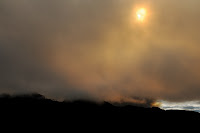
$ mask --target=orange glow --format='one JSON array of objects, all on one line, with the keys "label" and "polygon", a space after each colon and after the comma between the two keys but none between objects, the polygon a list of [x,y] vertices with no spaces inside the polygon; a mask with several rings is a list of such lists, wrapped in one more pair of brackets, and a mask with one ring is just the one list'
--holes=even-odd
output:
[{"label": "orange glow", "polygon": [[137,10],[136,15],[138,21],[143,22],[145,19],[147,13],[145,8],[139,8],[141,9]]}]

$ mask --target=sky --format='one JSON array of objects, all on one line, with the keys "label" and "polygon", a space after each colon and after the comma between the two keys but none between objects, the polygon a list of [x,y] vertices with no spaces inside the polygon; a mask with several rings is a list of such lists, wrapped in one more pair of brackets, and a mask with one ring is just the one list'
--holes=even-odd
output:
[{"label": "sky", "polygon": [[[55,99],[88,99],[100,101],[125,102],[142,102],[146,99],[160,100],[172,102],[200,101],[200,37],[200,15],[199,0],[97,0],[61,0],[57,1],[53,0],[20,0],[16,1],[0,0],[0,93],[10,93],[15,94],[36,92]],[[147,12],[143,21],[138,21],[136,12],[142,8]]]},{"label": "sky", "polygon": [[173,102],[162,101],[162,105],[160,107],[161,109],[168,110],[183,110],[194,111],[200,113],[200,102],[198,101],[194,101],[180,102],[179,103]]}]

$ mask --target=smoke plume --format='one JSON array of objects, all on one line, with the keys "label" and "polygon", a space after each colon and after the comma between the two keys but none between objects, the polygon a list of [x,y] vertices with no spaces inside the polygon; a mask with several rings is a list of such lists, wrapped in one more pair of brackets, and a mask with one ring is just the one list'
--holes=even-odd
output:
[{"label": "smoke plume", "polygon": [[[179,101],[200,100],[200,40],[199,36],[200,32],[200,9],[199,7],[200,1],[196,0],[139,0],[61,0],[57,1],[53,0],[20,0],[16,1],[0,0],[0,93],[22,93],[37,92],[56,99],[91,99],[117,102],[121,101],[130,102],[138,101],[134,97],[143,97],[149,99],[158,99],[172,101]],[[141,6],[147,9],[148,16],[143,24],[139,23],[135,21],[135,9]]]}]

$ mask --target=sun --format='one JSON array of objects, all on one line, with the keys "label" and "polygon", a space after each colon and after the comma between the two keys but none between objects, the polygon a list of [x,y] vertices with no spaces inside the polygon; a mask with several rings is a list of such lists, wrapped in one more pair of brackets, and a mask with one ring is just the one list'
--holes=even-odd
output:
[{"label": "sun", "polygon": [[137,10],[136,13],[136,17],[138,21],[143,22],[145,20],[146,14],[146,9],[145,8],[141,8]]}]

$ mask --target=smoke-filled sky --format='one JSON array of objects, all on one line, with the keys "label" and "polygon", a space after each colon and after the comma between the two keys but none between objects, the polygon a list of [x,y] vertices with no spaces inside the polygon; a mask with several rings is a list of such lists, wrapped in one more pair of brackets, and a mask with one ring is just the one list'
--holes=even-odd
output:
[{"label": "smoke-filled sky", "polygon": [[[0,0],[0,93],[23,93],[36,92],[58,99],[88,99],[112,101],[116,102],[121,101],[133,102],[141,98],[145,98],[172,101],[187,101],[200,100],[200,1],[198,0],[58,0],[19,0],[15,1],[7,0]],[[146,17],[144,22],[139,22],[136,18],[136,10],[139,8],[146,8]]]}]

